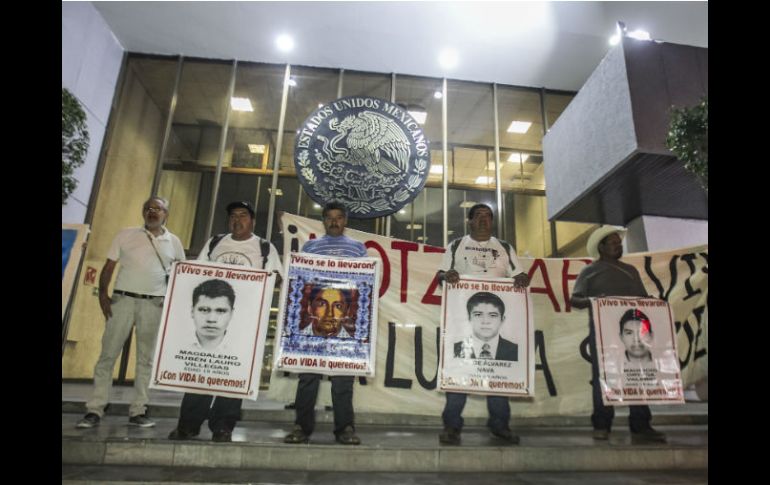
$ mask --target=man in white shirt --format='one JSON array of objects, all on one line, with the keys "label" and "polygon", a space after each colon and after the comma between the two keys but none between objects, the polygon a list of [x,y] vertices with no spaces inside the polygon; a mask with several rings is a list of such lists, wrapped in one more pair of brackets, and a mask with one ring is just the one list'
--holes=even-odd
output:
[{"label": "man in white shirt", "polygon": [[[255,211],[249,202],[238,201],[230,203],[227,207],[229,233],[215,236],[208,240],[199,254],[198,260],[209,261],[247,266],[275,272],[281,275],[283,271],[277,250],[270,242],[255,235]],[[212,433],[212,442],[232,442],[232,432],[240,416],[242,399],[200,394],[185,393],[181,405],[178,425],[167,437],[172,440],[186,440],[198,435],[203,422],[208,419],[208,425]]]},{"label": "man in white shirt", "polygon": [[[445,253],[438,273],[439,279],[452,283],[459,282],[461,275],[482,276],[493,278],[512,277],[515,287],[525,287],[529,285],[529,277],[520,264],[515,251],[510,244],[492,236],[493,214],[491,208],[485,204],[477,204],[469,209],[468,217],[471,233],[450,243]],[[460,436],[463,423],[462,413],[467,399],[467,393],[445,392],[446,402],[442,417],[444,424],[444,430],[439,436],[439,441],[444,444],[459,445],[461,440]],[[510,444],[519,444],[519,437],[511,432],[509,427],[510,415],[510,407],[507,396],[486,396],[489,413],[488,427],[494,436]]]},{"label": "man in white shirt", "polygon": [[[152,197],[143,204],[144,227],[125,228],[115,236],[99,279],[99,301],[103,314],[107,320],[102,340],[101,352],[94,370],[94,386],[92,396],[86,405],[87,414],[75,425],[79,428],[91,428],[98,425],[108,402],[114,366],[133,327],[136,326],[136,376],[134,382],[135,397],[129,408],[129,424],[144,427],[151,427],[156,424],[146,416],[146,405],[149,401],[148,392],[153,355],[166,291],[168,273],[173,262],[186,259],[180,240],[164,227],[168,214],[168,201],[159,197]],[[111,298],[106,294],[118,260],[121,264]]]}]

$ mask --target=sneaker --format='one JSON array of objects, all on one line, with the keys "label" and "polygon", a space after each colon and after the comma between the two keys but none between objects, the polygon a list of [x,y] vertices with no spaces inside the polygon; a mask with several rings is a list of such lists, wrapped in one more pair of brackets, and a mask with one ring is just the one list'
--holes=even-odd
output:
[{"label": "sneaker", "polygon": [[519,444],[520,440],[519,436],[512,433],[510,429],[503,429],[501,430],[491,430],[492,435],[497,438],[506,442],[509,444]]},{"label": "sneaker", "polygon": [[592,438],[595,440],[608,440],[609,436],[609,431],[605,429],[594,429],[592,433]]},{"label": "sneaker", "polygon": [[76,423],[76,428],[92,428],[98,426],[100,422],[100,416],[94,413],[88,413]]},{"label": "sneaker", "polygon": [[232,432],[225,430],[219,430],[213,432],[212,437],[212,442],[217,442],[224,443],[232,441]]},{"label": "sneaker", "polygon": [[193,438],[199,434],[197,433],[192,433],[179,428],[176,428],[168,435],[168,439],[173,440],[188,440]]},{"label": "sneaker", "polygon": [[631,440],[632,444],[664,443],[667,442],[665,434],[657,431],[650,427],[650,428],[642,430],[638,432],[631,432]]},{"label": "sneaker", "polygon": [[440,443],[450,445],[459,445],[461,441],[460,430],[453,428],[449,427],[445,427],[443,432],[439,434],[439,439]]},{"label": "sneaker", "polygon": [[343,430],[343,431],[336,435],[336,442],[346,445],[359,445],[361,442],[359,438],[355,434],[352,426],[348,425]]},{"label": "sneaker", "polygon": [[292,432],[285,436],[284,443],[292,444],[309,443],[309,435],[305,434],[300,425],[295,424]]},{"label": "sneaker", "polygon": [[144,415],[137,415],[129,418],[129,424],[132,425],[144,428],[154,427],[156,423],[147,417],[143,414]]}]

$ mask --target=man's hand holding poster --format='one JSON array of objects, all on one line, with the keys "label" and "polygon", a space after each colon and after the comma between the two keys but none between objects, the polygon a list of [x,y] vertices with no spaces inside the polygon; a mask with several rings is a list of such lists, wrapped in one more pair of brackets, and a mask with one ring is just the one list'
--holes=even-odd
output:
[{"label": "man's hand holding poster", "polygon": [[515,288],[511,279],[480,279],[463,277],[457,284],[446,284],[442,305],[439,390],[489,395],[534,396],[534,325],[531,300],[526,288]]},{"label": "man's hand holding poster", "polygon": [[603,401],[605,405],[652,404],[684,403],[682,382],[676,348],[674,321],[667,301],[651,298],[591,298]]},{"label": "man's hand holding poster", "polygon": [[374,376],[377,329],[377,314],[379,287],[379,260],[375,258],[348,259],[303,253],[288,253],[287,258],[287,277],[284,281],[276,337],[274,369],[295,372],[310,372],[331,375],[353,375]]},{"label": "man's hand holding poster", "polygon": [[236,265],[200,261],[174,263],[166,297],[156,346],[151,388],[256,400],[259,387],[261,368],[271,300],[275,279],[275,273]]}]

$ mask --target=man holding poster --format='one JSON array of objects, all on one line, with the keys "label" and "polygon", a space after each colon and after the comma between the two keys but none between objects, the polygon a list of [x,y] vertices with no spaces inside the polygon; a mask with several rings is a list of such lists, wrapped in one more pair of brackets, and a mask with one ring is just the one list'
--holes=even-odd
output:
[{"label": "man holding poster", "polygon": [[[352,298],[344,296],[353,290],[315,287],[310,290],[308,306],[303,309],[303,314],[307,316],[306,326],[302,333],[312,336],[352,338],[355,333],[355,329],[344,323],[349,321]],[[366,257],[367,251],[363,243],[352,239],[343,234],[347,223],[347,210],[343,205],[335,202],[330,202],[325,205],[322,214],[325,234],[322,238],[308,241],[303,245],[301,252],[314,254],[352,258]],[[284,442],[292,444],[307,443],[315,425],[315,405],[322,375],[315,373],[300,373],[295,398],[296,414],[294,430],[284,438]],[[354,422],[353,395],[354,375],[341,376],[330,376],[332,400],[334,415],[334,434],[337,442],[348,445],[359,445],[361,440],[355,435]]]},{"label": "man holding poster", "polygon": [[[471,275],[492,278],[513,277],[515,288],[526,288],[529,284],[529,278],[519,263],[515,250],[511,245],[492,236],[493,211],[487,204],[477,204],[469,209],[468,217],[471,233],[450,243],[444,255],[439,272],[439,279],[452,283],[460,282],[460,275]],[[468,393],[446,392],[446,401],[442,416],[444,430],[439,436],[439,441],[444,444],[459,445],[461,440],[460,436],[463,424],[462,412],[467,400]],[[520,438],[509,429],[510,407],[507,396],[488,395],[486,399],[489,413],[488,426],[494,436],[512,444],[518,444]],[[480,309],[488,310],[496,305],[482,302]],[[502,323],[503,308],[500,315],[493,317]],[[469,318],[471,318],[470,299],[468,303]]]},{"label": "man holding poster", "polygon": [[[276,248],[268,241],[262,239],[254,234],[255,222],[255,213],[250,203],[239,201],[230,203],[227,207],[229,233],[212,237],[204,246],[199,255],[198,260],[233,264],[282,273],[282,266]],[[240,416],[242,399],[204,394],[185,393],[181,405],[177,427],[167,437],[172,440],[181,440],[190,439],[198,435],[202,423],[207,419],[212,433],[212,440],[216,442],[232,442],[232,432]],[[211,280],[196,288],[193,295],[193,317],[195,321],[198,344],[202,346],[221,343],[232,313],[234,296],[230,299],[225,288],[215,280]],[[201,289],[205,284],[209,286],[205,289],[209,296],[204,295]],[[200,293],[196,299],[195,291]]]},{"label": "man holding poster", "polygon": [[[587,252],[595,261],[582,269],[575,284],[570,302],[574,308],[583,309],[591,307],[591,297],[623,296],[630,297],[647,297],[648,295],[636,268],[620,261],[623,251],[621,236],[625,233],[625,229],[611,226],[602,226],[591,234],[587,243]],[[593,438],[597,440],[608,440],[614,416],[614,407],[604,405],[602,399],[597,346],[593,312],[589,310],[589,342],[591,355],[593,411],[591,418],[594,430]],[[652,416],[648,405],[630,406],[629,426],[632,434],[632,442],[638,443],[651,442],[666,442],[665,435],[653,429],[650,424]],[[621,338],[623,334],[623,326],[621,322]]]}]

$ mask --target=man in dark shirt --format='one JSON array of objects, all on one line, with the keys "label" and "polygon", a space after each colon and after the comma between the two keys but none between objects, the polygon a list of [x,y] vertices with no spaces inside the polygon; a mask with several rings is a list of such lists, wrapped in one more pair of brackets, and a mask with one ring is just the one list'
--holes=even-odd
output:
[{"label": "man in dark shirt", "polygon": [[[591,418],[594,430],[593,438],[597,440],[608,440],[614,416],[614,407],[603,405],[597,358],[597,348],[590,297],[612,297],[616,296],[647,297],[648,295],[636,268],[620,261],[623,251],[621,236],[625,233],[624,229],[611,226],[602,226],[589,237],[587,249],[594,262],[584,268],[578,276],[570,302],[572,306],[578,309],[589,308],[589,340],[592,370],[593,412]],[[650,424],[651,416],[649,405],[630,406],[629,424],[632,435],[632,443],[666,442],[665,435],[653,429]]]}]

